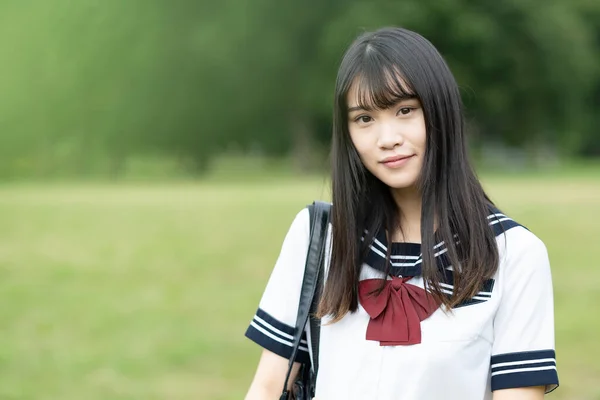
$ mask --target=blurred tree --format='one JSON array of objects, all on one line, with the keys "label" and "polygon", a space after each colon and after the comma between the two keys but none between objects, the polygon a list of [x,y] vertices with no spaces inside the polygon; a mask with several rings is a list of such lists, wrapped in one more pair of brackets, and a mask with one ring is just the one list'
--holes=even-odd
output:
[{"label": "blurred tree", "polygon": [[596,111],[600,103],[600,2],[593,0],[578,0],[576,4],[583,20],[582,26],[579,28],[587,31],[590,37],[594,51],[587,55],[594,66],[594,78],[589,81],[589,89],[585,107],[580,111],[579,116],[582,120],[585,129],[580,136],[579,147],[577,150],[578,154],[589,157],[600,157],[600,133],[598,129],[600,126],[600,114]]},{"label": "blurred tree", "polygon": [[437,46],[448,60],[463,90],[471,124],[479,134],[479,142],[499,141],[511,146],[537,148],[550,146],[567,155],[576,153],[589,130],[585,122],[593,112],[588,103],[591,82],[599,81],[596,69],[594,32],[584,18],[586,12],[574,3],[555,1],[549,3],[538,1],[478,2],[467,0],[447,0],[430,4],[417,1],[391,2],[383,0],[375,1],[316,2],[299,6],[264,0],[253,4],[249,13],[248,41],[244,52],[238,54],[243,61],[252,60],[249,68],[240,67],[240,73],[245,73],[255,85],[248,85],[255,101],[246,110],[256,110],[238,131],[248,144],[250,137],[266,148],[292,149],[299,159],[311,162],[309,156],[315,140],[324,142],[328,139],[334,77],[342,52],[358,33],[388,25],[400,25],[421,32]]},{"label": "blurred tree", "polygon": [[302,3],[293,2],[283,3],[270,0],[260,0],[249,3],[245,9],[246,29],[242,45],[237,54],[238,73],[243,81],[238,85],[246,90],[239,92],[239,107],[246,109],[245,119],[232,132],[238,132],[237,143],[243,146],[260,147],[267,153],[280,152],[291,149],[297,169],[308,170],[319,157],[314,157],[315,135],[325,114],[329,117],[331,93],[323,90],[327,82],[334,79],[335,64],[323,69],[319,44],[328,24],[346,2],[339,0],[322,1],[308,0]]},{"label": "blurred tree", "polygon": [[431,40],[447,59],[462,88],[469,116],[484,140],[496,139],[510,145],[523,146],[529,145],[538,146],[541,142],[550,143],[571,155],[577,150],[585,132],[585,116],[594,113],[587,102],[590,82],[598,81],[596,57],[598,45],[591,40],[593,35],[583,17],[586,13],[569,2],[514,1],[500,2],[485,2],[462,0],[448,0],[430,3],[416,1],[390,2],[383,0],[376,6],[371,2],[352,2],[342,9],[328,26],[326,35],[322,36],[323,50],[329,63],[336,62],[337,49],[343,48],[357,31],[356,27],[372,30],[385,25],[399,25],[418,31]]},{"label": "blurred tree", "polygon": [[268,0],[235,0],[220,2],[176,0],[82,1],[57,0],[53,2],[1,2],[0,6],[0,55],[5,61],[0,67],[0,175],[74,173],[88,175],[102,168],[118,177],[131,155],[154,154],[178,159],[192,171],[203,172],[217,153],[232,150],[270,154],[292,154],[298,169],[312,168],[321,157],[317,152],[330,138],[334,77],[343,52],[358,33],[388,25],[400,25],[420,32],[434,43],[447,59],[463,91],[469,119],[477,143],[498,142],[523,148],[551,147],[566,156],[600,153],[599,116],[595,109],[600,100],[600,3],[594,0],[508,1],[443,0],[434,2],[374,0],[307,0],[303,3]]}]

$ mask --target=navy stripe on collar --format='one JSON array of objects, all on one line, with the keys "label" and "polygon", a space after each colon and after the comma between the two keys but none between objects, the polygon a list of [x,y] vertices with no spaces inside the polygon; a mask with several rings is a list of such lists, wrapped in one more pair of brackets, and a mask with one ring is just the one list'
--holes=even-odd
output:
[{"label": "navy stripe on collar", "polygon": [[[390,255],[390,274],[397,276],[417,276],[422,275],[422,260],[421,245],[416,243],[399,243],[395,242],[391,244]],[[385,271],[385,260],[388,245],[383,232],[378,232],[373,239],[366,256],[364,262],[370,266],[381,271]],[[497,236],[515,227],[522,225],[508,217],[495,207],[490,207],[490,213],[487,218],[496,236]],[[440,242],[434,246],[436,260],[441,269],[445,270],[450,265],[446,255],[447,249],[444,242]]]}]

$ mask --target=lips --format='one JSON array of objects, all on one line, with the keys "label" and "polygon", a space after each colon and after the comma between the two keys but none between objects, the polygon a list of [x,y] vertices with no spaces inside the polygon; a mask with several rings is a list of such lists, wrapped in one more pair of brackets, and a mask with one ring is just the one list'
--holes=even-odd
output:
[{"label": "lips", "polygon": [[412,157],[414,155],[401,155],[397,156],[394,156],[386,158],[380,162],[385,164],[387,163],[391,163],[399,161]]}]

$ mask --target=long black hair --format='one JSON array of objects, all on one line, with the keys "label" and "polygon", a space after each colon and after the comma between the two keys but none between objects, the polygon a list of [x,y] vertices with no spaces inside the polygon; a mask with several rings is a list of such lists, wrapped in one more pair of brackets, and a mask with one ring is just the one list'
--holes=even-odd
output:
[{"label": "long black hair", "polygon": [[[423,164],[418,184],[422,198],[421,229],[422,264],[423,277],[433,296],[450,308],[475,295],[486,280],[495,273],[499,260],[495,236],[486,219],[492,203],[484,191],[468,159],[461,99],[458,86],[444,59],[429,41],[417,33],[401,28],[384,28],[358,37],[345,53],[338,72],[335,91],[332,148],[332,226],[333,230],[332,251],[327,281],[321,299],[318,314],[331,316],[333,321],[341,319],[346,313],[356,311],[358,306],[358,285],[361,266],[374,236],[380,231],[393,232],[400,224],[401,213],[393,199],[389,188],[365,168],[350,138],[348,127],[348,92],[355,81],[359,86],[359,100],[364,109],[386,109],[407,96],[415,96],[421,102],[426,126],[426,147]],[[441,272],[435,262],[434,247],[439,240],[445,243],[448,259],[454,270],[454,294],[448,298],[440,289]]]}]

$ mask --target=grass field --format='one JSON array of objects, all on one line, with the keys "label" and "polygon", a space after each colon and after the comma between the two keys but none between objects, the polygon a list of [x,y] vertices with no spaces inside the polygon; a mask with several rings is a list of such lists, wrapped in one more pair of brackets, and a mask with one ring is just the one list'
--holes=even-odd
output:
[{"label": "grass field", "polygon": [[[172,184],[156,185],[0,185],[0,400],[59,399],[64,400],[241,399],[251,379],[260,349],[242,336],[254,312],[285,233],[296,212],[314,198],[327,198],[327,188],[321,179],[296,179],[272,182]],[[561,387],[549,397],[558,400],[600,399],[600,249],[599,238],[600,177],[599,173],[554,177],[489,177],[483,181],[500,207],[542,237],[550,251],[555,287],[558,361]]]}]

